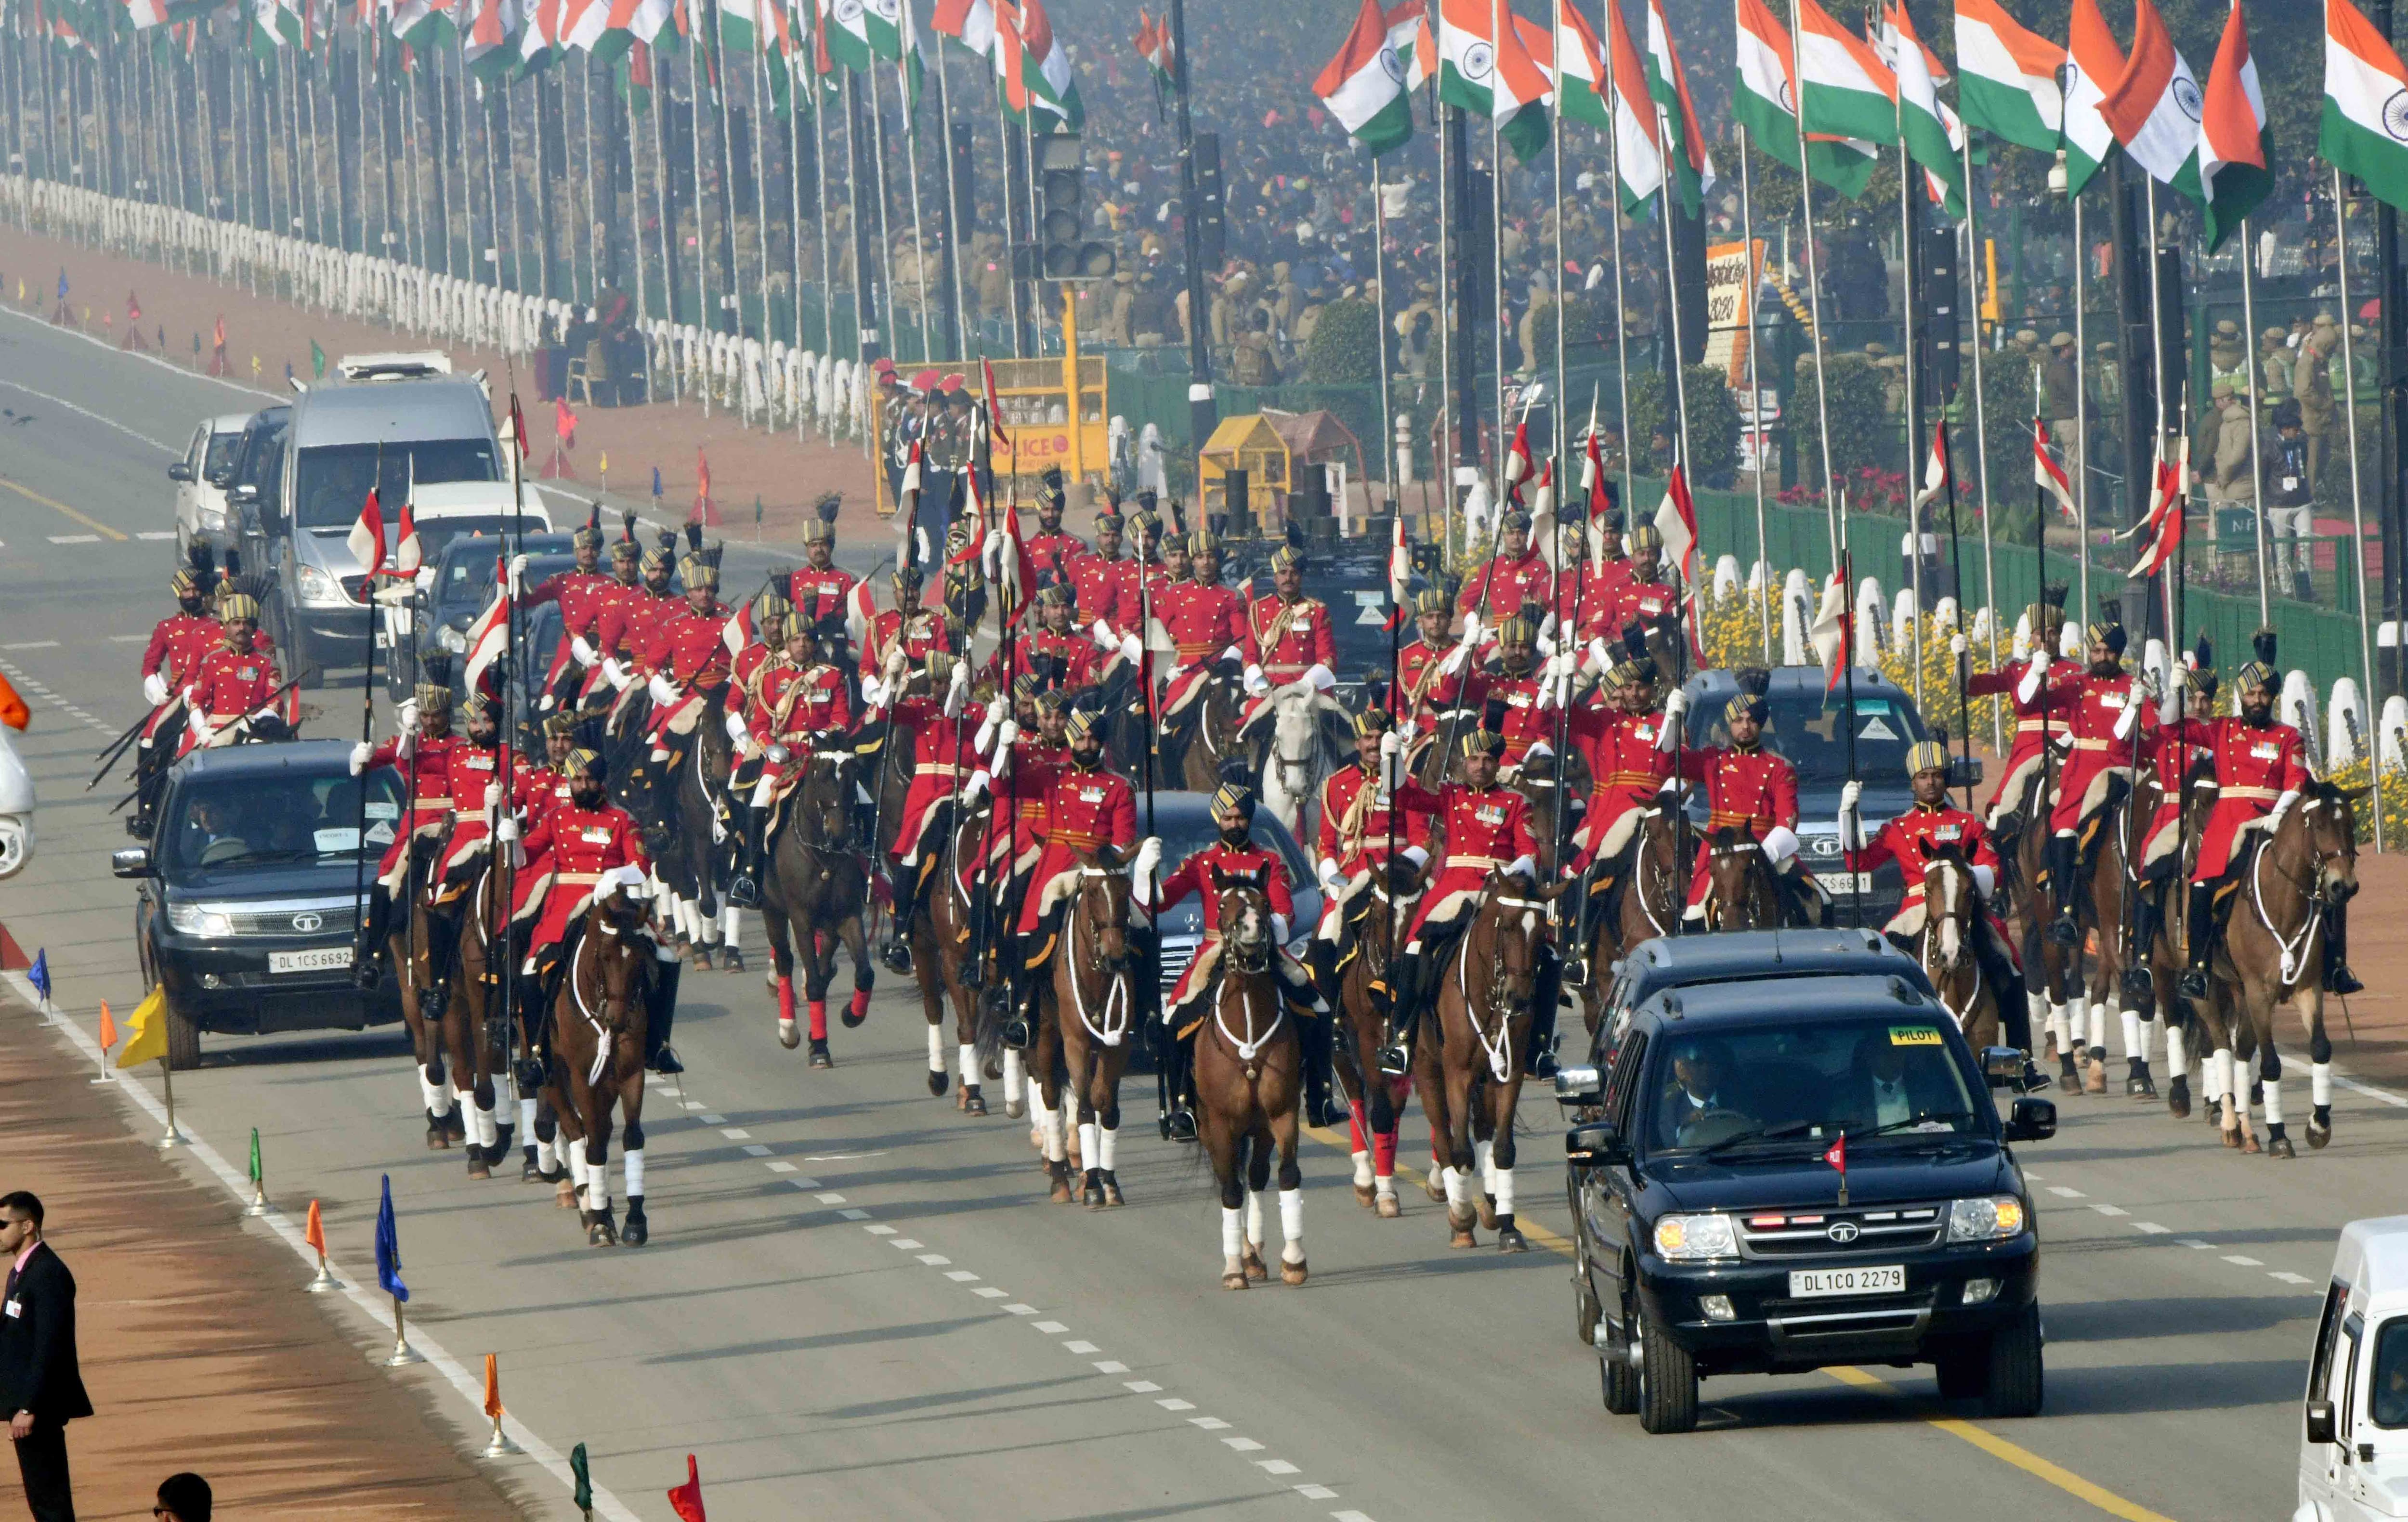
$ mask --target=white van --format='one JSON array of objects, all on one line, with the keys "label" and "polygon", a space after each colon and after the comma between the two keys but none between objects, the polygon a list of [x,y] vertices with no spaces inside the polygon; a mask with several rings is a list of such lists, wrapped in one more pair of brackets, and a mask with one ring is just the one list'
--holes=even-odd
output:
[{"label": "white van", "polygon": [[2307,1377],[2295,1522],[2359,1522],[2363,1519],[2408,1517],[2408,1215],[2351,1221],[2342,1231]]}]

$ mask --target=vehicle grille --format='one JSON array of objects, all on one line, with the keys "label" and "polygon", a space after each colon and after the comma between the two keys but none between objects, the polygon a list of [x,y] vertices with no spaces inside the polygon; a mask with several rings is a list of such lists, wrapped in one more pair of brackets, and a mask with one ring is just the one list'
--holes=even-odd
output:
[{"label": "vehicle grille", "polygon": [[1162,938],[1159,954],[1160,987],[1166,994],[1174,987],[1195,958],[1201,944],[1200,935],[1167,935]]},{"label": "vehicle grille", "polygon": [[[232,935],[240,936],[351,935],[357,923],[353,904],[346,900],[339,906],[282,908],[266,911],[241,911],[228,914]],[[295,924],[296,917],[308,918],[314,916],[318,923],[304,928]]]},{"label": "vehicle grille", "polygon": [[1926,1205],[1804,1212],[1759,1212],[1739,1216],[1743,1255],[1756,1259],[1862,1255],[1885,1255],[1933,1245],[1943,1227],[1945,1206]]}]

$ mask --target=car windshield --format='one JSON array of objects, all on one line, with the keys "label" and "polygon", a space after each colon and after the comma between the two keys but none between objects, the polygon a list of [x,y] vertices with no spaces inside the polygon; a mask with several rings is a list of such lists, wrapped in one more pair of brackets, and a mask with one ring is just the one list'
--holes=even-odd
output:
[{"label": "car windshield", "polygon": [[208,441],[201,474],[204,480],[230,467],[237,455],[243,434],[237,431],[213,434]]},{"label": "car windshield", "polygon": [[[1208,810],[1181,810],[1176,816],[1162,819],[1163,859],[1166,875],[1189,856],[1210,846],[1218,837]],[[1302,851],[1287,830],[1267,811],[1257,808],[1249,834],[1254,843],[1276,852],[1283,863],[1292,889],[1314,881]]]},{"label": "car windshield", "polygon": [[290,408],[271,408],[253,420],[239,441],[234,462],[234,485],[251,485],[258,490],[264,514],[272,508],[277,498],[283,442]]},{"label": "car windshield", "polygon": [[[419,517],[415,520],[423,558],[431,561],[452,544],[465,538],[485,538],[498,543],[507,533],[513,519],[506,514],[465,516]],[[527,546],[531,554],[538,547],[537,535],[546,533],[546,526],[540,519],[530,516],[524,519]]]},{"label": "car windshield", "polygon": [[377,485],[383,502],[398,503],[406,499],[412,480],[427,484],[499,479],[497,454],[494,442],[480,437],[375,443],[304,448],[296,470],[295,511],[299,527],[315,529],[348,526],[357,519],[370,484]]},{"label": "car windshield", "polygon": [[[480,542],[471,538],[457,540],[448,547],[437,568],[434,595],[438,620],[480,611],[491,596],[498,564],[507,549],[499,538]],[[554,574],[574,568],[574,555],[562,548],[545,552],[531,548],[523,585],[534,589]]]},{"label": "car windshield", "polygon": [[2374,1360],[2369,1396],[2369,1412],[2375,1425],[2388,1430],[2408,1427],[2408,1316],[2386,1320],[2376,1333],[2373,1345]]},{"label": "car windshield", "polygon": [[[1849,737],[1840,721],[1845,700],[1840,690],[1827,696],[1815,687],[1802,686],[1777,690],[1767,696],[1771,714],[1764,733],[1765,746],[1791,761],[1802,784],[1835,786],[1851,776]],[[1898,694],[1862,692],[1855,699],[1855,775],[1889,776],[1901,773],[1908,747],[1926,737],[1926,729],[1913,704]],[[1693,707],[1689,719],[1687,744],[1700,748],[1729,744],[1720,701]]]},{"label": "car windshield", "polygon": [[[240,775],[192,777],[179,789],[177,816],[164,822],[161,835],[169,873],[222,869],[239,864],[350,862],[355,859],[361,837],[361,781],[338,771],[319,775],[288,769]],[[396,773],[385,769],[366,778],[366,820],[368,851],[378,856],[393,839],[404,784]]]},{"label": "car windshield", "polygon": [[1918,1143],[1931,1136],[1973,1135],[1980,1126],[1975,1102],[1936,1017],[1903,1009],[1899,1015],[1807,1025],[1744,1029],[1712,1034],[1678,1033],[1657,1044],[1646,1088],[1644,1128],[1652,1150],[1735,1152],[1752,1146],[1828,1146],[1845,1131],[1852,1144]]}]

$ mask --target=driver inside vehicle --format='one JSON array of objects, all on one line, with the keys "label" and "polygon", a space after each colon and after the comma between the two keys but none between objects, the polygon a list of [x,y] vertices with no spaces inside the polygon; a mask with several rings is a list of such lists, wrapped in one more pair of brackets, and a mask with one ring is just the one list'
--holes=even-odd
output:
[{"label": "driver inside vehicle", "polygon": [[251,854],[252,848],[246,835],[247,827],[231,799],[216,794],[208,794],[195,799],[186,817],[184,855],[188,861],[203,865],[234,860]]},{"label": "driver inside vehicle", "polygon": [[1671,1066],[1672,1081],[1658,1101],[1657,1136],[1672,1146],[1690,1146],[1713,1138],[1703,1134],[1702,1123],[1710,1114],[1724,1117],[1712,1129],[1723,1133],[1728,1117],[1747,1118],[1736,1114],[1734,1097],[1730,1090],[1730,1064],[1718,1043],[1696,1040],[1675,1050]]}]

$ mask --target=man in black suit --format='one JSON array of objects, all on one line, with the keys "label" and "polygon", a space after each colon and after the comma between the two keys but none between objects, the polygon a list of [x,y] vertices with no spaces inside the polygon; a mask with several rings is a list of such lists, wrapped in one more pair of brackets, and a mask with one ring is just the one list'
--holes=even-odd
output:
[{"label": "man in black suit", "polygon": [[0,1410],[10,1414],[9,1427],[31,1514],[36,1522],[73,1522],[74,1515],[64,1423],[93,1414],[79,1375],[75,1337],[73,1277],[59,1258],[42,1241],[43,1205],[30,1191],[0,1195],[0,1259],[8,1262],[0,1320]]},{"label": "man in black suit", "polygon": [[1904,1131],[1925,1123],[1933,1131],[1964,1131],[1971,1122],[1965,1091],[1935,1028],[1916,1026],[1875,1031],[1859,1040],[1851,1072],[1856,1087],[1849,1101],[1848,1130],[1853,1132],[1883,1128]]}]

